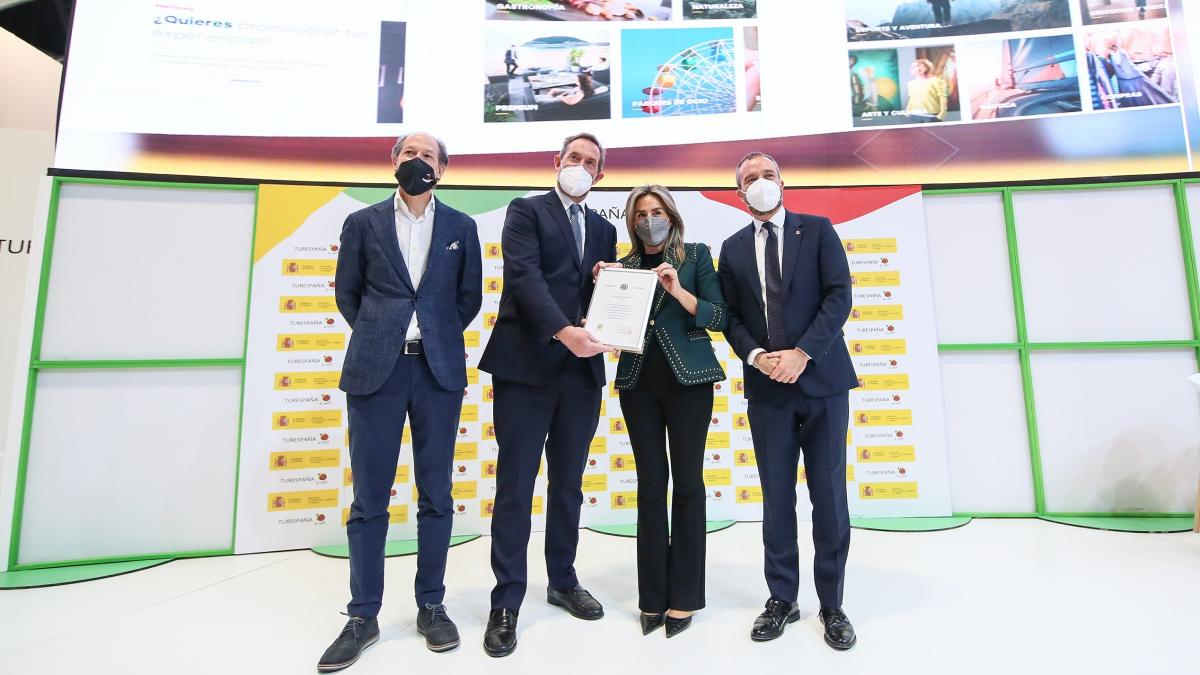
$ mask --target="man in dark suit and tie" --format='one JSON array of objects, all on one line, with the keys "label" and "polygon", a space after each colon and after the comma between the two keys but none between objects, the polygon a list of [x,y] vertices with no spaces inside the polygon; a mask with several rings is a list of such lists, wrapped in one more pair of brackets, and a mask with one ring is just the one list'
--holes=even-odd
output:
[{"label": "man in dark suit and tie", "polygon": [[337,307],[353,331],[339,385],[347,395],[354,497],[347,526],[350,555],[351,599],[346,612],[351,619],[319,661],[318,671],[329,672],[350,666],[380,636],[377,619],[384,587],[384,551],[389,522],[389,506],[406,416],[411,422],[415,482],[417,490],[418,555],[415,583],[418,632],[424,635],[427,647],[437,653],[457,647],[460,635],[443,606],[445,569],[453,522],[452,462],[463,393],[467,385],[463,330],[476,317],[482,302],[480,245],[474,219],[433,198],[433,190],[449,160],[443,141],[423,132],[398,137],[390,155],[399,187],[389,199],[350,214],[343,225],[335,281]]},{"label": "man in dark suit and tie", "polygon": [[846,485],[846,436],[848,421],[848,392],[857,386],[857,378],[841,332],[853,306],[848,262],[840,239],[828,218],[787,212],[782,206],[782,180],[777,162],[767,154],[753,152],[741,160],[736,167],[737,185],[754,221],[723,242],[718,270],[731,318],[725,333],[736,354],[745,361],[745,393],[764,501],[763,531],[766,581],[771,595],[750,634],[755,642],[779,638],[787,624],[798,620],[799,556],[795,491],[799,458],[802,452],[811,502],[815,553],[814,575],[826,643],[838,650],[850,649],[856,642],[855,631],[841,608],[850,534]]},{"label": "man in dark suit and tie", "polygon": [[527,550],[531,527],[531,501],[544,447],[549,481],[546,511],[545,553],[549,583],[547,601],[584,620],[601,619],[604,609],[580,584],[574,569],[582,495],[581,482],[591,440],[596,431],[605,380],[602,352],[611,351],[581,327],[592,293],[593,270],[616,259],[616,230],[584,203],[591,186],[603,177],[604,149],[591,134],[577,134],[566,139],[553,164],[559,171],[556,189],[540,196],[516,199],[509,205],[502,236],[504,284],[496,323],[479,367],[493,376],[495,429],[498,446],[497,482],[492,528],[492,565],[496,580],[483,647],[490,656],[504,656],[515,650],[517,617],[527,587]]}]

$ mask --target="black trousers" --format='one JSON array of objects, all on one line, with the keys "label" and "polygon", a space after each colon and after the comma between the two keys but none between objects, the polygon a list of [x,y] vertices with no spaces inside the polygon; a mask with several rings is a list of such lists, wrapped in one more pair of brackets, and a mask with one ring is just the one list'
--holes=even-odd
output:
[{"label": "black trousers", "polygon": [[437,382],[424,355],[400,355],[388,380],[377,392],[367,395],[347,395],[354,496],[346,528],[349,546],[351,599],[346,612],[352,616],[376,616],[380,610],[384,588],[385,548],[390,516],[388,512],[406,416],[411,423],[415,480],[418,492],[417,515],[418,544],[415,596],[417,606],[442,603],[445,593],[444,576],[453,525],[452,469],[455,442],[462,402],[462,392],[445,390]]},{"label": "black trousers", "polygon": [[[643,370],[636,387],[620,392],[620,400],[634,454],[638,480],[637,553],[639,608],[646,613],[661,613],[668,609],[692,611],[705,607],[705,580],[706,493],[703,481],[703,459],[713,403],[712,384],[680,385],[656,347],[647,353]],[[668,530],[667,493],[668,479],[673,479],[671,525]]]},{"label": "black trousers", "polygon": [[571,590],[579,583],[574,566],[579,536],[580,512],[583,498],[581,483],[588,456],[590,442],[596,432],[603,389],[595,386],[569,386],[578,383],[565,376],[560,382],[544,386],[532,386],[494,377],[494,415],[498,452],[496,493],[491,531],[491,564],[497,581],[491,595],[491,608],[520,609],[527,589],[527,551],[531,528],[531,506],[539,467],[544,451],[548,481],[546,506],[545,557],[550,587],[561,592]]},{"label": "black trousers", "polygon": [[951,25],[951,0],[931,0],[932,7],[935,22],[944,25]]},{"label": "black trousers", "polygon": [[848,421],[848,393],[822,398],[808,398],[796,388],[793,392],[748,401],[748,414],[764,500],[763,536],[765,552],[765,575],[771,595],[787,602],[797,601],[799,585],[799,557],[796,486],[799,460],[803,454],[812,513],[814,556],[813,577],[821,607],[836,608],[841,606],[850,538],[846,476],[846,436]]}]

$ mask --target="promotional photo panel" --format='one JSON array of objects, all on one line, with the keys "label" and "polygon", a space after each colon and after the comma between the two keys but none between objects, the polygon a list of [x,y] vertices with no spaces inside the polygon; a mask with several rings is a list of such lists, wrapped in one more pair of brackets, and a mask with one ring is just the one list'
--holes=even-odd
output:
[{"label": "promotional photo panel", "polygon": [[1082,19],[1085,25],[1111,23],[1165,18],[1167,14],[1167,3],[1163,0],[1078,0]]},{"label": "promotional photo panel", "polygon": [[971,99],[971,117],[975,120],[1005,119],[1028,116],[1080,112],[1082,106],[1073,35],[1024,38],[961,45],[962,67],[961,80]]},{"label": "promotional photo panel", "polygon": [[727,27],[659,30],[622,30],[622,82],[623,118],[636,118],[664,116],[686,116],[737,112],[736,68],[738,63],[733,37],[733,29]]},{"label": "promotional photo panel", "polygon": [[1093,109],[1100,110],[1178,103],[1180,99],[1179,84],[1169,26],[1167,22],[1159,21],[1146,24],[1095,30],[1085,34],[1084,39]]},{"label": "promotional photo panel", "polygon": [[403,105],[405,62],[405,39],[406,23],[385,21],[381,25],[377,123],[403,123]]},{"label": "promotional photo panel", "polygon": [[1071,26],[1069,0],[847,0],[847,40],[862,41],[971,35],[1058,28]]},{"label": "promotional photo panel", "polygon": [[759,34],[757,27],[745,27],[743,31],[743,60],[746,94],[746,102],[745,109],[749,112],[757,112],[762,110]]},{"label": "promotional photo panel", "polygon": [[669,21],[672,17],[672,0],[522,0],[518,2],[508,2],[504,0],[485,0],[485,18],[489,20],[595,21]]},{"label": "promotional photo panel", "polygon": [[850,51],[849,56],[852,112],[854,127],[862,127],[945,122],[961,120],[955,47],[951,46]]},{"label": "promotional photo panel", "polygon": [[609,31],[597,26],[576,26],[567,31],[555,32],[543,26],[491,25],[488,29],[485,57],[485,75],[484,122],[525,122],[610,119],[611,114]]},{"label": "promotional photo panel", "polygon": [[744,0],[720,2],[693,0],[683,0],[683,19],[688,20],[741,19],[750,19],[757,18],[757,0]]}]

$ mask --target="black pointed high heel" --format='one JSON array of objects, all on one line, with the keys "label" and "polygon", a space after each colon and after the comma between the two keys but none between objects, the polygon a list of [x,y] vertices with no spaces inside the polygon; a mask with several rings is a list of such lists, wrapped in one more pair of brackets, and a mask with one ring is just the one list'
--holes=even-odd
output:
[{"label": "black pointed high heel", "polygon": [[665,616],[666,637],[670,638],[675,636],[687,629],[690,625],[692,621],[692,616],[681,618],[677,618],[669,616]]},{"label": "black pointed high heel", "polygon": [[664,614],[648,614],[644,612],[640,614],[640,622],[643,635],[647,635],[664,625]]}]

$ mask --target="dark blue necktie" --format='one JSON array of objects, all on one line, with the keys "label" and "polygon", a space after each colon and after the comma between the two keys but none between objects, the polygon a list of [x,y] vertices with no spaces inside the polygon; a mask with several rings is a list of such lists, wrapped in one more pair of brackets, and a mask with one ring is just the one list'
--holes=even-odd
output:
[{"label": "dark blue necktie", "polygon": [[583,257],[583,208],[578,204],[572,204],[569,210],[576,247],[577,260],[582,261]]},{"label": "dark blue necktie", "polygon": [[764,255],[765,267],[767,335],[767,350],[772,352],[786,349],[786,334],[783,315],[784,301],[783,284],[780,268],[778,239],[775,231],[776,225],[770,221],[762,224],[767,233]]}]

